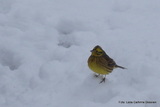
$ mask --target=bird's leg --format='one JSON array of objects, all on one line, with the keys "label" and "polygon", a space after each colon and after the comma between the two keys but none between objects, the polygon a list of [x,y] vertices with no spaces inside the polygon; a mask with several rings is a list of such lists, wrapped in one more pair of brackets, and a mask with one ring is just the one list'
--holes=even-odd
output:
[{"label": "bird's leg", "polygon": [[105,82],[106,76],[105,74],[105,78],[104,76],[101,82],[100,80],[100,83]]},{"label": "bird's leg", "polygon": [[101,80],[103,81],[100,81],[100,83],[105,82],[105,77]]},{"label": "bird's leg", "polygon": [[93,76],[97,77],[101,75],[100,74],[96,74]]}]

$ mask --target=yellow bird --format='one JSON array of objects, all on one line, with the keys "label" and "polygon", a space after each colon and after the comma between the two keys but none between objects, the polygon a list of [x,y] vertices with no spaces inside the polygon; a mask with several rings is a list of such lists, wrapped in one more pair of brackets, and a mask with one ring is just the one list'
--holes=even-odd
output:
[{"label": "yellow bird", "polygon": [[117,65],[113,59],[109,57],[101,47],[97,45],[97,46],[94,47],[93,50],[90,51],[92,52],[90,57],[88,59],[88,65],[90,69],[94,72],[98,74],[99,75],[94,75],[97,77],[100,75],[105,75],[105,76],[100,83],[105,82],[106,75],[112,72],[114,68],[118,68],[125,69],[127,68]]}]

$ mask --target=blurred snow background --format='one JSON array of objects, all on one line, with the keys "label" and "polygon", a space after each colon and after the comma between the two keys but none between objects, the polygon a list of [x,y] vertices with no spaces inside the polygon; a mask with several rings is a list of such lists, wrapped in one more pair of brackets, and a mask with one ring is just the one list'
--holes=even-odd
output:
[{"label": "blurred snow background", "polygon": [[[0,0],[0,107],[99,107],[160,107],[160,88],[158,84],[160,83],[160,52],[159,48],[160,44],[160,0]],[[97,44],[101,46],[109,56],[113,58],[118,64],[128,68],[127,70],[115,69],[114,72],[107,76],[107,82],[105,83],[99,84],[101,78],[94,78],[92,70],[91,72],[87,65],[87,60],[90,55],[90,50]],[[119,101],[156,101],[156,104],[120,104]]]}]

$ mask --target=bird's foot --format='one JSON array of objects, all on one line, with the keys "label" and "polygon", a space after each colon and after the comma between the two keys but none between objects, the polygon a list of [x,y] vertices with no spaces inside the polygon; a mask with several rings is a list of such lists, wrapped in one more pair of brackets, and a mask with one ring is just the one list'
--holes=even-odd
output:
[{"label": "bird's foot", "polygon": [[96,74],[93,76],[98,77],[100,76],[100,74]]},{"label": "bird's foot", "polygon": [[105,82],[105,77],[101,80],[103,81],[100,81],[100,83]]}]

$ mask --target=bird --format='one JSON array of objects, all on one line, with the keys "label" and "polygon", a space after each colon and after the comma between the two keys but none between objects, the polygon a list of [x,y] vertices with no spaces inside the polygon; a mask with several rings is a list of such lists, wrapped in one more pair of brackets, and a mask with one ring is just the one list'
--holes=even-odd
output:
[{"label": "bird", "polygon": [[115,61],[107,55],[105,51],[98,45],[96,46],[91,50],[91,54],[89,58],[88,59],[88,65],[91,70],[97,74],[99,74],[94,76],[98,77],[99,75],[103,75],[103,77],[101,81],[100,82],[100,83],[105,82],[106,76],[107,75],[113,71],[113,69],[117,68],[126,69],[125,67],[117,65]]}]

